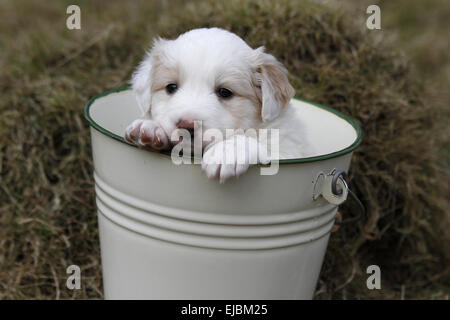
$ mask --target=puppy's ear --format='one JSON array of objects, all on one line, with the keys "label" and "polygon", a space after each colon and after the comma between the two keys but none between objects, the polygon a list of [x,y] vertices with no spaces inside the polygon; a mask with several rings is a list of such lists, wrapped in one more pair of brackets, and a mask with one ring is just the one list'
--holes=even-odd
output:
[{"label": "puppy's ear", "polygon": [[167,40],[160,38],[156,38],[153,42],[151,49],[147,51],[143,60],[136,69],[133,74],[130,82],[140,108],[144,113],[150,113],[151,107],[151,97],[152,75],[153,68],[156,59],[164,44]]},{"label": "puppy's ear", "polygon": [[257,84],[260,88],[262,105],[261,117],[264,122],[270,121],[276,118],[280,113],[283,108],[287,105],[294,95],[295,91],[289,82],[287,76],[287,69],[271,55],[264,52],[264,47],[258,47],[253,53]]}]

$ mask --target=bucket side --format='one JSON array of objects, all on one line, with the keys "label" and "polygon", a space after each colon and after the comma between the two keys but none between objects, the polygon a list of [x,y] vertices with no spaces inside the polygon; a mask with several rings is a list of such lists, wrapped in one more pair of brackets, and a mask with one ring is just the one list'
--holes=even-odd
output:
[{"label": "bucket side", "polygon": [[224,250],[201,248],[169,243],[137,234],[117,225],[99,214],[99,224],[105,299],[272,299],[312,299],[329,238],[329,233],[320,239],[294,246],[267,250]]},{"label": "bucket side", "polygon": [[259,170],[259,166],[252,166],[249,171],[238,179],[233,179],[222,185],[216,181],[207,179],[197,164],[176,166],[167,157],[157,153],[147,152],[119,142],[91,129],[95,173],[104,183],[123,194],[139,201],[133,201],[133,205],[141,209],[156,212],[155,207],[170,208],[170,214],[175,218],[211,223],[246,224],[255,223],[251,216],[258,216],[258,220],[276,223],[292,217],[283,215],[306,211],[329,204],[324,199],[314,200],[314,185],[319,172],[330,172],[334,169],[347,171],[351,160],[351,153],[339,157],[318,162],[283,165],[275,176],[261,176]]}]

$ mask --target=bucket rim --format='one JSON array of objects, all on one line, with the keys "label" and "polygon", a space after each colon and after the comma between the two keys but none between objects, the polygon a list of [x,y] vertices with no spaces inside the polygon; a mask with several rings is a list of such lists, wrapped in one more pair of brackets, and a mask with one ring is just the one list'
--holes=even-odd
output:
[{"label": "bucket rim", "polygon": [[[354,142],[349,146],[343,149],[330,153],[317,156],[303,158],[281,159],[279,160],[279,164],[284,164],[307,163],[331,159],[353,152],[362,142],[363,138],[363,132],[361,128],[355,120],[349,116],[331,107],[320,104],[319,103],[295,96],[294,95],[293,99],[311,104],[319,108],[332,113],[350,124],[356,132],[357,136]],[[95,101],[111,94],[129,90],[132,88],[129,84],[125,86],[119,87],[107,90],[90,98],[86,104],[85,104],[83,113],[90,126],[102,134],[107,136],[132,147],[138,148],[138,146],[125,140],[125,138],[114,133],[106,129],[93,120],[90,114],[90,108]],[[170,157],[170,151],[160,151],[155,153]]]}]

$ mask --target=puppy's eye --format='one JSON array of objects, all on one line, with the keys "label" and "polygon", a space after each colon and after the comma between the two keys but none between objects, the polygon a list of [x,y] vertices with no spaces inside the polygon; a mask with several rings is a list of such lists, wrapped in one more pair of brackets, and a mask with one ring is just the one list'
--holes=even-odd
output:
[{"label": "puppy's eye", "polygon": [[176,83],[171,83],[166,86],[166,91],[168,94],[172,94],[176,92],[175,91],[179,88],[178,87]]},{"label": "puppy's eye", "polygon": [[232,97],[233,93],[228,89],[224,88],[219,88],[218,90],[217,88],[216,94],[221,98],[226,98],[224,99]]}]

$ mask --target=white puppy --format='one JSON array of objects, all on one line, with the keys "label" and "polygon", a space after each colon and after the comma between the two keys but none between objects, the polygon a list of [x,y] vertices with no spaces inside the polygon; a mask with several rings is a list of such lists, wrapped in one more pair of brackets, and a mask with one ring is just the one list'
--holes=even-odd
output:
[{"label": "white puppy", "polygon": [[[138,102],[145,111],[143,118],[136,120],[126,128],[125,139],[145,149],[152,150],[168,149],[180,141],[173,133],[180,129],[188,130],[195,139],[200,139],[203,151],[202,168],[209,178],[218,178],[222,182],[229,178],[243,173],[255,162],[267,163],[270,159],[297,158],[307,156],[313,151],[307,141],[301,120],[289,102],[294,95],[294,90],[288,81],[286,69],[272,55],[265,53],[263,47],[252,49],[238,36],[225,30],[216,28],[191,30],[174,40],[156,39],[152,47],[133,75],[131,83]],[[279,154],[271,156],[270,132],[268,139],[258,138],[259,129],[279,129]],[[211,139],[207,129],[216,129],[223,133],[224,139]],[[226,129],[243,129],[231,136],[226,136]],[[246,132],[247,128],[258,130],[256,135]],[[199,121],[203,130],[197,130]],[[227,153],[233,154],[231,158],[226,156]]]}]

